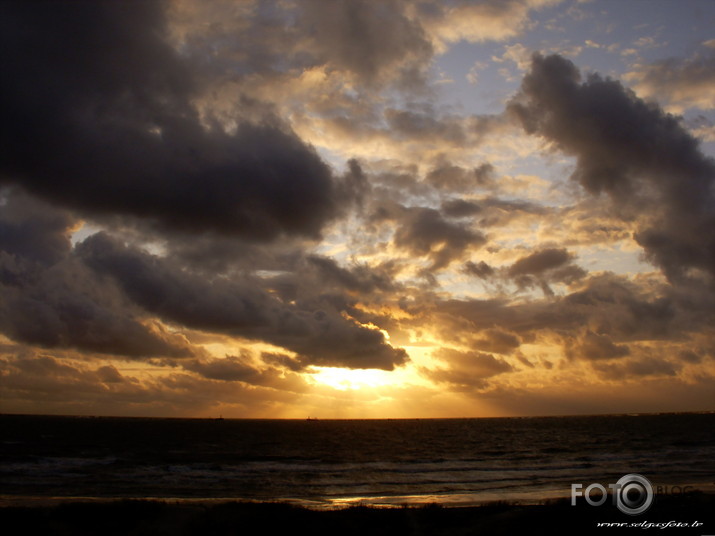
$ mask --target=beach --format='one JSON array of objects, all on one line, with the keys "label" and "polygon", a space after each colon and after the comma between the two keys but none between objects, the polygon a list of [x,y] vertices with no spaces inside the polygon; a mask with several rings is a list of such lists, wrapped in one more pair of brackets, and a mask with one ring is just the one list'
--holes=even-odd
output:
[{"label": "beach", "polygon": [[[713,414],[657,415],[497,419],[375,420],[315,421],[93,418],[30,416],[0,416],[3,432],[3,450],[0,456],[0,518],[3,527],[22,527],[21,534],[66,535],[101,535],[284,534],[307,528],[312,535],[383,534],[435,535],[514,534],[650,534],[715,534],[711,512],[715,504]],[[603,501],[588,488],[607,490],[627,476],[631,482],[643,475],[654,493],[648,509],[633,516],[622,512],[609,495]]]},{"label": "beach", "polygon": [[124,500],[92,502],[77,500],[59,501],[55,504],[0,507],[0,523],[5,527],[22,527],[20,534],[71,535],[182,535],[289,534],[306,531],[313,536],[330,535],[423,535],[446,536],[470,535],[563,534],[663,534],[690,535],[712,534],[715,527],[711,514],[715,501],[715,495],[693,492],[677,496],[659,497],[649,511],[639,516],[629,516],[609,507],[592,507],[582,503],[572,507],[568,499],[528,505],[501,502],[469,507],[443,507],[435,504],[416,507],[379,508],[362,506],[318,510],[282,503],[270,503],[198,501]]}]

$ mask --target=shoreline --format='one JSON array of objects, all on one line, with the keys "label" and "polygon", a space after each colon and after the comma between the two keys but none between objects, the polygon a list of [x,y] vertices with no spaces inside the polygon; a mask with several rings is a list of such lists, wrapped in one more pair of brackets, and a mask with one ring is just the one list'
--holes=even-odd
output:
[{"label": "shoreline", "polygon": [[[502,493],[459,493],[416,495],[372,496],[350,496],[326,498],[317,498],[278,497],[268,499],[230,496],[220,497],[144,496],[36,495],[18,495],[0,494],[0,509],[11,507],[52,507],[65,503],[110,503],[128,501],[140,501],[176,504],[187,504],[214,505],[230,503],[257,504],[281,504],[318,511],[329,511],[354,507],[366,507],[380,509],[433,506],[444,508],[477,508],[497,503],[511,504],[517,506],[536,506],[563,501],[570,501],[569,491],[560,490],[539,490]],[[678,484],[678,493],[684,490],[686,494],[698,494],[715,497],[715,482]]]},{"label": "shoreline", "polygon": [[365,505],[350,505],[345,507],[316,509],[283,502],[251,502],[231,500],[224,501],[193,499],[175,501],[163,499],[117,499],[90,501],[74,498],[58,499],[58,503],[0,507],[0,522],[5,526],[22,526],[25,534],[120,534],[125,535],[154,534],[213,534],[260,533],[275,534],[305,526],[315,536],[326,534],[429,534],[437,536],[477,534],[550,534],[568,529],[575,534],[607,534],[609,529],[621,534],[642,533],[644,528],[661,528],[657,524],[677,523],[682,524],[703,523],[697,527],[674,526],[674,534],[712,534],[715,527],[710,514],[715,503],[715,493],[691,492],[683,495],[664,495],[658,498],[647,512],[639,516],[627,516],[611,506],[593,507],[582,503],[572,507],[569,499],[549,500],[536,505],[499,501],[473,506],[448,507],[437,504],[407,505],[380,507]]},{"label": "shoreline", "polygon": [[66,503],[102,504],[124,502],[143,502],[210,506],[229,503],[286,505],[294,507],[318,511],[331,511],[359,507],[365,507],[374,509],[419,508],[429,506],[444,508],[477,508],[497,503],[525,506],[536,506],[551,502],[565,501],[570,499],[564,495],[535,499],[511,499],[485,498],[481,500],[467,499],[456,497],[451,499],[434,495],[402,497],[349,497],[325,500],[297,498],[255,499],[232,497],[170,497],[148,496],[135,497],[127,496],[119,497],[73,496],[18,496],[0,495],[0,508],[16,508],[53,507]]}]

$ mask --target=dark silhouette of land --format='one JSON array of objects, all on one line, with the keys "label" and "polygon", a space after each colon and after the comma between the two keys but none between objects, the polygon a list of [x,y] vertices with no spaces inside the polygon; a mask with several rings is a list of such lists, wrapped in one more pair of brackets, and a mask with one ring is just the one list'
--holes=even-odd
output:
[{"label": "dark silhouette of land", "polygon": [[283,503],[211,502],[176,502],[141,500],[122,500],[102,502],[65,502],[50,506],[11,506],[0,508],[0,527],[16,527],[17,534],[70,535],[138,536],[145,535],[159,536],[280,534],[289,536],[299,532],[306,532],[312,536],[389,535],[430,535],[441,536],[575,534],[583,535],[644,534],[644,527],[598,526],[598,523],[702,523],[697,527],[677,527],[667,532],[682,535],[715,533],[712,512],[715,501],[715,495],[697,492],[683,495],[659,497],[647,512],[639,516],[628,516],[611,507],[571,506],[569,500],[550,501],[539,505],[523,505],[500,502],[471,507],[450,508],[431,505],[416,507],[376,508],[361,506],[331,510],[314,510]]}]

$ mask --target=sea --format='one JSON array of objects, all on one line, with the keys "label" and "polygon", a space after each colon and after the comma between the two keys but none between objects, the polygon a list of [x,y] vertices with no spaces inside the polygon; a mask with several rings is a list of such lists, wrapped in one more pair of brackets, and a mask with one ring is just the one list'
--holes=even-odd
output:
[{"label": "sea", "polygon": [[605,487],[627,474],[638,474],[648,478],[656,492],[694,489],[715,490],[715,413],[461,419],[365,420],[276,420],[131,418],[0,415],[0,504],[42,500],[139,498],[183,501],[230,500],[288,502],[316,508],[359,504],[383,506],[436,503],[448,506],[472,505],[495,501],[530,503],[570,496],[572,484],[599,483]]}]

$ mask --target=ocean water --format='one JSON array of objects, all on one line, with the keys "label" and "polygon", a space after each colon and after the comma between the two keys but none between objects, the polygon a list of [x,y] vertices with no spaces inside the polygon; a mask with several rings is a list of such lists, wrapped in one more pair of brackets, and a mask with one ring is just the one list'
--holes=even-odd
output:
[{"label": "ocean water", "polygon": [[310,505],[426,503],[475,504],[493,500],[530,501],[569,496],[572,483],[613,483],[626,473],[641,473],[655,486],[689,486],[713,490],[715,475],[715,413],[624,416],[401,420],[238,420],[0,416],[0,501],[45,497],[231,499],[267,501],[290,501]]}]

